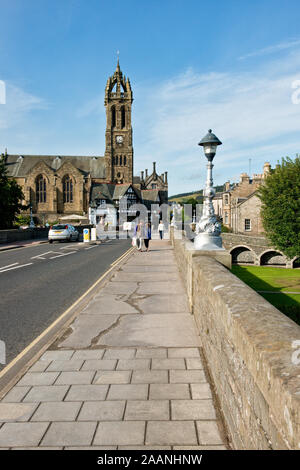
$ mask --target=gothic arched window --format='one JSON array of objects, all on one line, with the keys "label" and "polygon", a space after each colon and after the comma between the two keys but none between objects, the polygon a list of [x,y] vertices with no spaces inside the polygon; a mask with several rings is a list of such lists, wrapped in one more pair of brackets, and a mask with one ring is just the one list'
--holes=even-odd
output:
[{"label": "gothic arched window", "polygon": [[39,203],[45,203],[46,201],[46,179],[42,176],[44,175],[39,175],[36,179],[36,202]]},{"label": "gothic arched window", "polygon": [[73,201],[73,182],[71,178],[68,175],[63,178],[63,202],[66,203],[72,203]]},{"label": "gothic arched window", "polygon": [[120,158],[120,163],[119,163],[121,167],[122,165],[122,155],[118,158]]},{"label": "gothic arched window", "polygon": [[115,106],[112,106],[111,109],[111,119],[112,127],[114,128],[116,125],[116,111]]},{"label": "gothic arched window", "polygon": [[123,160],[124,166],[126,166],[126,163],[127,159],[125,155]]},{"label": "gothic arched window", "polygon": [[115,160],[114,164],[117,165],[118,165],[118,156],[115,156]]},{"label": "gothic arched window", "polygon": [[121,128],[124,128],[126,124],[126,123],[125,116],[126,118],[125,110],[125,106],[122,106],[121,109]]}]

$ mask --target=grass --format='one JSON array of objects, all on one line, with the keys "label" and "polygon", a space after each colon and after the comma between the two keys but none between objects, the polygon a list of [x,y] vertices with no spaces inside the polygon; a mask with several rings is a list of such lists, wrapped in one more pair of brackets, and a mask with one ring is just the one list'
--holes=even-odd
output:
[{"label": "grass", "polygon": [[[263,293],[259,292],[265,299],[298,324],[300,325],[300,270],[296,269],[288,269],[272,267],[240,266],[233,266],[231,272],[256,291],[271,291],[276,293]],[[287,292],[299,292],[299,294],[290,294]]]}]

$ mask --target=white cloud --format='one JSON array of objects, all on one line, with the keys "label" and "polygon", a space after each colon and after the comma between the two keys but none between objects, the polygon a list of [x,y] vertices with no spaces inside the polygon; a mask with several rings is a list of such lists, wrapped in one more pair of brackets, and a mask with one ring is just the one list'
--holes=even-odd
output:
[{"label": "white cloud", "polygon": [[6,92],[6,100],[5,104],[0,105],[0,129],[4,129],[13,128],[23,120],[24,120],[29,113],[34,110],[42,110],[48,108],[47,102],[43,99],[33,95],[26,92],[20,88],[13,85],[9,83],[5,82]]},{"label": "white cloud", "polygon": [[158,162],[159,170],[169,169],[170,173],[170,194],[190,189],[191,177],[200,170],[203,176],[199,180],[199,186],[205,181],[205,163],[202,150],[196,145],[206,132],[208,128],[212,128],[223,143],[219,149],[215,161],[217,172],[223,170],[219,181],[224,181],[233,174],[248,170],[248,160],[252,157],[252,167],[255,172],[262,170],[263,161],[269,160],[273,163],[283,156],[295,154],[300,148],[299,130],[300,122],[300,105],[292,104],[292,84],[296,79],[300,79],[300,58],[295,54],[291,54],[283,60],[273,61],[250,72],[238,72],[199,74],[191,69],[180,75],[160,84],[144,87],[140,84],[136,91],[136,109],[134,118],[135,140],[135,167],[140,170],[150,157]]},{"label": "white cloud", "polygon": [[239,57],[239,60],[243,60],[247,58],[261,56],[268,54],[276,53],[277,52],[299,46],[300,44],[300,39],[293,39],[288,41],[284,41],[275,45],[260,49]]}]

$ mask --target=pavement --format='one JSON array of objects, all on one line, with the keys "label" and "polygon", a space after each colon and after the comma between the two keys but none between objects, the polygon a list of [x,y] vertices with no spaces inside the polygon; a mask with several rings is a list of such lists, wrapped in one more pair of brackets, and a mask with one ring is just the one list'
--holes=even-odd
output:
[{"label": "pavement", "polygon": [[150,251],[141,253],[135,250],[106,283],[88,302],[67,331],[39,358],[0,402],[0,449],[101,449],[105,450],[156,449],[182,450],[189,449],[206,449],[223,450],[227,448],[225,432],[201,348],[200,338],[194,319],[189,310],[186,295],[170,243],[166,240],[160,241],[150,241]]}]

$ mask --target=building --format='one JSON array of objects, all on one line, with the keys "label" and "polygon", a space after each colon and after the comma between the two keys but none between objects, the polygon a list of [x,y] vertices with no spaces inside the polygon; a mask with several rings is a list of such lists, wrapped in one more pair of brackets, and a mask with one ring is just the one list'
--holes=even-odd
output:
[{"label": "building", "polygon": [[58,220],[62,216],[71,214],[86,215],[102,211],[106,204],[113,204],[116,208],[120,197],[127,196],[128,205],[138,202],[144,204],[148,207],[155,203],[168,203],[168,187],[167,172],[161,175],[157,174],[155,161],[153,165],[153,171],[149,176],[147,170],[137,177],[133,176],[134,168],[134,154],[131,116],[133,97],[130,81],[123,75],[118,61],[114,74],[108,78],[105,90],[105,97],[104,104],[106,111],[105,151],[104,156],[18,155],[12,155],[6,152],[2,156],[5,161],[9,177],[14,178],[22,188],[25,197],[23,204],[32,207],[33,214],[41,222]]},{"label": "building", "polygon": [[257,191],[260,186],[271,171],[271,166],[267,161],[264,165],[262,174],[254,174],[252,178],[247,174],[243,172],[240,176],[239,184],[231,185],[230,182],[225,183],[225,191],[223,192],[222,211],[222,215],[223,225],[229,228],[235,233],[244,233],[256,235],[263,233],[263,228],[260,215],[261,205],[260,199],[258,198]]}]

